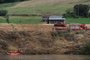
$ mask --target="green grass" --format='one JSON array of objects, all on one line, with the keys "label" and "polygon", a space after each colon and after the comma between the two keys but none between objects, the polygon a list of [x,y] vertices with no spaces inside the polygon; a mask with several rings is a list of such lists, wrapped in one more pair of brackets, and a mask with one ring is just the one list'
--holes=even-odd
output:
[{"label": "green grass", "polygon": [[[45,2],[41,0],[42,3],[34,5],[36,4],[33,3],[37,3],[41,1],[39,0],[40,1],[35,0],[37,1],[33,0],[36,2],[34,2],[31,0],[31,1],[32,2],[30,6],[29,4],[31,3],[28,3],[24,6],[23,4],[26,4],[24,3],[20,5],[19,7],[17,4],[15,8],[15,6],[11,8],[7,8],[7,9],[9,12],[9,14],[55,14],[60,15],[64,13],[65,13],[66,10],[73,7],[73,6],[77,4],[84,3],[85,1],[85,5],[86,4],[90,3],[90,1],[88,0],[79,0],[81,1],[74,2],[70,0],[67,1],[67,3],[64,2],[60,3],[62,2],[55,3],[57,2],[52,2],[52,0],[50,0],[52,4],[47,3],[43,4]],[[64,0],[60,0],[62,1]],[[29,2],[30,2],[30,1],[29,0]]]},{"label": "green grass", "polygon": [[15,3],[8,3],[0,4],[0,9],[6,9],[13,6],[17,4],[17,2]]},{"label": "green grass", "polygon": [[[10,22],[10,23],[21,24],[41,24],[42,22],[41,23],[42,19],[43,18],[36,16],[25,17],[15,16],[10,16],[10,20],[9,18]],[[68,24],[73,23],[77,23],[86,24],[90,24],[90,18],[66,18],[66,23],[70,23]],[[0,23],[7,23],[5,18],[1,17],[0,18]]]},{"label": "green grass", "polygon": [[[31,6],[23,7],[12,7],[17,4],[19,3],[17,2],[15,3],[10,3],[0,4],[0,9],[4,9],[8,10],[8,14],[40,14],[45,15],[43,14],[56,15],[62,15],[64,13],[66,13],[64,12],[68,9],[71,9],[76,3],[75,4],[69,3],[71,4],[66,3],[68,4],[58,4],[60,3],[54,4],[41,4],[36,6],[32,6],[31,8]],[[43,23],[41,21],[41,17],[10,17],[10,21],[11,23],[20,24],[36,24]],[[86,23],[84,24],[90,24],[90,18],[67,18],[67,23],[84,23],[82,24]],[[0,17],[0,23],[7,23],[5,18]],[[90,1],[88,0],[87,1],[89,1],[90,4]],[[85,2],[87,3],[89,2]]]},{"label": "green grass", "polygon": [[[16,3],[4,3],[4,4],[0,4],[0,9],[5,9],[8,10],[9,13],[8,14],[42,14],[43,15],[43,14],[49,14],[52,15],[53,14],[55,15],[56,14],[56,15],[60,15],[66,12],[65,12],[67,9],[72,8],[76,3],[71,2],[71,3],[61,3],[59,2],[59,3],[55,3],[53,2],[53,4],[39,4],[34,6],[34,7],[32,3],[32,6],[25,6],[24,8],[21,4],[21,7],[18,7],[17,4],[21,3],[21,2],[16,2]],[[86,4],[89,4],[90,2],[89,0],[81,0],[82,1],[76,2],[79,3],[82,2],[82,3],[85,2]],[[17,7],[15,7],[15,4]],[[37,0],[36,0],[37,1]],[[33,3],[34,3],[34,2]],[[28,3],[29,4],[29,3]]]},{"label": "green grass", "polygon": [[[21,24],[37,24],[41,23],[41,17],[10,17],[9,19],[10,23]],[[1,17],[0,18],[0,23],[7,23],[5,18]]]},{"label": "green grass", "polygon": [[13,8],[7,8],[7,9],[9,12],[9,14],[59,14],[60,15],[64,13],[65,11],[66,10],[72,7],[72,5],[68,4],[68,7],[67,4],[62,5],[58,4],[54,5],[50,5],[46,4],[48,5],[42,5],[38,6],[40,5],[33,7],[27,7]]},{"label": "green grass", "polygon": [[0,23],[6,23],[6,19],[2,17],[0,17]]},{"label": "green grass", "polygon": [[73,23],[77,23],[86,24],[90,24],[90,18],[67,18],[67,23],[70,23],[68,24]]}]

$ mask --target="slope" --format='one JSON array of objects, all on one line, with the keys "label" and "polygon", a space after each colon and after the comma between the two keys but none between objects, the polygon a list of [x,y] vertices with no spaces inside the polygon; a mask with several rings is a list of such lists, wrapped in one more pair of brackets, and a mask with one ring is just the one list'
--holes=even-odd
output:
[{"label": "slope", "polygon": [[66,10],[73,7],[75,4],[80,4],[81,3],[85,4],[89,4],[90,2],[89,0],[29,0],[31,1],[27,1],[21,2],[11,7],[7,8],[6,8],[9,12],[9,14],[63,14],[65,11]]}]

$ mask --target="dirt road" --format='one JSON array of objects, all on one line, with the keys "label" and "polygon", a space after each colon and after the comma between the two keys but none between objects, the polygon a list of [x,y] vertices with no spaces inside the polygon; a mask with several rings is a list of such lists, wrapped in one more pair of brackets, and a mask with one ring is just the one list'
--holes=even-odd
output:
[{"label": "dirt road", "polygon": [[35,25],[29,24],[0,24],[0,30],[10,31],[14,30],[21,31],[25,30],[23,31],[35,31],[33,30],[37,31],[35,30],[40,31],[52,31],[53,25],[40,24],[37,25],[33,24]]}]

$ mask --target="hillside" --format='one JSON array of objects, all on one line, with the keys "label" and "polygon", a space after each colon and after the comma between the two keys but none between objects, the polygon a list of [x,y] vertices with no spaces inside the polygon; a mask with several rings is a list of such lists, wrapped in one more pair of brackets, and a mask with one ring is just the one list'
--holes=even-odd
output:
[{"label": "hillside", "polygon": [[62,4],[73,3],[74,1],[74,3],[79,1],[81,0],[33,0],[31,1],[22,2],[22,3],[16,5],[15,7],[30,7],[38,5],[50,4],[48,5],[53,4]]},{"label": "hillside", "polygon": [[20,2],[13,6],[5,8],[6,9],[9,11],[9,14],[61,14],[65,12],[65,10],[66,10],[72,7],[76,4],[80,4],[81,3],[85,4],[89,4],[90,2],[89,0],[32,0],[28,1]]}]

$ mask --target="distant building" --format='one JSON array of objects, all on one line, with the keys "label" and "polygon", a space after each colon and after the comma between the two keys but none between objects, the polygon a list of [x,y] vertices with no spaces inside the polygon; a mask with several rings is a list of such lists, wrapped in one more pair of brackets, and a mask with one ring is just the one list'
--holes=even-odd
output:
[{"label": "distant building", "polygon": [[65,23],[65,21],[66,19],[61,16],[44,16],[43,15],[42,20],[48,24],[52,24],[59,23]]}]

